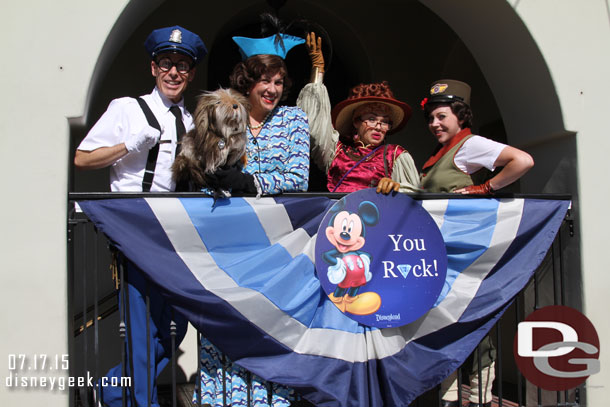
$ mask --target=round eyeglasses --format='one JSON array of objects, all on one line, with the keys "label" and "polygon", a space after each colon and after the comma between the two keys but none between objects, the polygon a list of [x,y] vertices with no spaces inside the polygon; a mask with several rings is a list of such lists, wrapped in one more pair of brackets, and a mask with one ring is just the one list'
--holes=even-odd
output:
[{"label": "round eyeglasses", "polygon": [[189,72],[192,68],[191,64],[184,60],[180,60],[176,62],[173,61],[169,58],[162,58],[155,62],[159,68],[163,72],[167,72],[171,70],[175,66],[177,71],[181,74],[185,74]]},{"label": "round eyeglasses", "polygon": [[361,117],[361,121],[365,123],[368,127],[374,128],[379,124],[382,130],[383,129],[388,130],[391,128],[392,124],[391,122],[387,121],[387,119],[381,119],[374,117]]}]

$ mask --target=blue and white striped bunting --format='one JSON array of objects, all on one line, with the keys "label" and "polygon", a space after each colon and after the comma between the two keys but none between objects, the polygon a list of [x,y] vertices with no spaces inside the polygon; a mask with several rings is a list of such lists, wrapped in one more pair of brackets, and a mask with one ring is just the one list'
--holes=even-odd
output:
[{"label": "blue and white striped bunting", "polygon": [[142,270],[175,308],[235,362],[265,379],[294,387],[306,398],[319,406],[406,406],[419,395],[438,384],[462,363],[499,317],[510,301],[526,284],[544,257],[568,209],[569,201],[520,199],[446,199],[420,201],[439,227],[445,241],[448,257],[448,270],[445,286],[434,308],[415,322],[399,328],[376,329],[359,324],[339,311],[325,295],[315,274],[314,249],[318,225],[334,201],[324,198],[279,197],[275,198],[230,198],[212,207],[212,200],[205,198],[139,198],[79,202],[84,212],[132,262]]}]

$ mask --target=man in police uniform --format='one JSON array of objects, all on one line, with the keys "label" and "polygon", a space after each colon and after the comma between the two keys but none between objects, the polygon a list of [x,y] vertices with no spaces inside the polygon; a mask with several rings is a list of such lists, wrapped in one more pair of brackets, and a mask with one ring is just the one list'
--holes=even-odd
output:
[{"label": "man in police uniform", "polygon": [[[157,84],[152,92],[138,99],[128,97],[113,100],[106,111],[79,145],[74,162],[76,167],[82,169],[93,169],[111,166],[110,179],[112,191],[172,191],[175,187],[172,177],[171,167],[177,152],[178,142],[182,134],[193,127],[192,116],[185,109],[182,95],[195,74],[195,65],[201,61],[207,53],[206,47],[198,35],[178,26],[155,29],[147,38],[144,45],[151,58],[151,70]],[[173,320],[176,327],[175,343],[177,347],[186,333],[187,321],[172,311],[161,295],[136,266],[129,262],[124,276],[127,300],[120,299],[121,307],[128,303],[126,315],[127,339],[126,374],[132,378],[132,386],[126,390],[127,406],[147,406],[150,398],[151,406],[158,407],[156,379],[168,362],[171,355],[171,344],[170,327]],[[103,386],[106,383],[121,382],[122,368],[120,364],[110,370],[104,379],[99,381],[95,394],[98,404],[113,407],[122,405],[122,387]],[[150,332],[150,383],[147,383],[148,372],[147,341],[147,319]],[[150,299],[150,318],[146,318],[146,293]]]},{"label": "man in police uniform", "polygon": [[152,93],[142,97],[158,122],[160,130],[151,126],[137,100],[127,97],[113,100],[106,111],[90,131],[77,149],[74,161],[76,167],[80,169],[96,169],[110,166],[110,182],[112,191],[144,191],[148,189],[142,185],[150,151],[157,145],[158,152],[150,191],[172,191],[175,186],[172,179],[171,168],[177,149],[179,120],[183,126],[182,131],[189,131],[193,126],[193,121],[189,112],[185,110],[182,96],[195,74],[195,65],[202,60],[207,53],[204,43],[196,34],[178,26],[154,30],[147,38],[144,45],[151,58],[151,72],[157,83]]}]

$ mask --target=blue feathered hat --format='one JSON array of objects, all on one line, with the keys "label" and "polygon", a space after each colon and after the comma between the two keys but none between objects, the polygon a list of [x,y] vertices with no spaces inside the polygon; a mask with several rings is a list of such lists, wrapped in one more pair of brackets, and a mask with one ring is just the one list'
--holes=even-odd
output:
[{"label": "blue feathered hat", "polygon": [[231,38],[238,45],[241,55],[244,60],[252,56],[264,54],[276,55],[285,60],[286,55],[294,46],[299,45],[306,41],[302,38],[285,34],[278,34],[263,38],[252,38],[236,36]]}]

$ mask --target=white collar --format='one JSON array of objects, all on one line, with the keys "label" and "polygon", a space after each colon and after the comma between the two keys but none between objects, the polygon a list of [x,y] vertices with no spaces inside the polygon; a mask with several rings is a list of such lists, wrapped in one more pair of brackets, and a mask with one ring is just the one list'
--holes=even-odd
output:
[{"label": "white collar", "polygon": [[164,106],[167,111],[173,106],[175,105],[179,107],[183,116],[186,112],[184,106],[184,100],[183,96],[178,103],[175,103],[170,100],[163,94],[159,90],[156,85],[152,93],[153,100],[161,106]]}]

